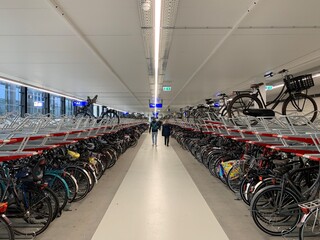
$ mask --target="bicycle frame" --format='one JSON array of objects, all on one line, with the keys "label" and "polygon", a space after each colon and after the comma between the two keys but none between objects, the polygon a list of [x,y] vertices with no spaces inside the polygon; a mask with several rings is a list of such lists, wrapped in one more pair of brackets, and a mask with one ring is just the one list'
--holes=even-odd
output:
[{"label": "bicycle frame", "polygon": [[[285,190],[289,185],[289,189],[293,191],[299,198],[300,201],[304,201],[307,200],[307,195],[308,195],[314,190],[320,179],[320,174],[318,174],[317,178],[311,187],[310,187],[304,192],[303,193],[299,191],[299,190],[294,184],[291,180],[291,176],[296,173],[310,170],[315,169],[319,169],[319,166],[313,166],[311,167],[303,168],[292,171],[294,172],[284,174],[284,175],[281,182],[281,190],[280,201],[278,207],[283,205],[283,202],[284,198],[283,194]],[[296,204],[290,204],[285,207],[285,208],[279,209],[277,210],[282,213],[287,211],[289,215],[290,214],[290,210],[288,209],[299,209],[298,205]],[[318,189],[319,191],[319,185],[318,187],[317,191]]]},{"label": "bicycle frame", "polygon": [[255,96],[261,101],[262,105],[263,103],[264,108],[266,108],[272,105],[271,109],[274,110],[279,104],[281,102],[288,97],[285,96],[287,95],[288,93],[290,97],[291,96],[291,92],[287,90],[285,86],[283,86],[280,92],[276,98],[269,102],[265,102],[263,98],[260,90],[258,89],[260,88],[255,88],[256,92],[251,94]]}]

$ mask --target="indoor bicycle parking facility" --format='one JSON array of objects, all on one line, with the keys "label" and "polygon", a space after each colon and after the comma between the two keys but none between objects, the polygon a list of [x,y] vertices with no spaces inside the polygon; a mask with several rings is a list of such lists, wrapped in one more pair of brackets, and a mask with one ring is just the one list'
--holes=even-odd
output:
[{"label": "indoor bicycle parking facility", "polygon": [[52,0],[0,0],[0,240],[74,240],[303,240],[320,240],[320,33],[319,0]]}]

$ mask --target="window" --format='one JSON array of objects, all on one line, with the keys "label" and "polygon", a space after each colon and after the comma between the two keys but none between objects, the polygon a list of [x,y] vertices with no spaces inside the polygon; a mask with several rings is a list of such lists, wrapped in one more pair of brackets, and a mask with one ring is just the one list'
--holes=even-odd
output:
[{"label": "window", "polygon": [[73,100],[69,99],[65,99],[65,113],[67,116],[71,116],[75,114],[74,113]]},{"label": "window", "polygon": [[45,114],[45,93],[43,92],[28,88],[27,91],[27,112],[30,114],[40,113],[41,114]]},{"label": "window", "polygon": [[55,117],[60,117],[62,112],[62,108],[61,106],[62,100],[60,96],[50,95],[50,114]]},{"label": "window", "polygon": [[8,112],[13,112],[20,113],[21,109],[20,103],[21,93],[20,95],[21,89],[21,87],[13,84],[2,82],[0,82],[0,115],[3,115]]}]

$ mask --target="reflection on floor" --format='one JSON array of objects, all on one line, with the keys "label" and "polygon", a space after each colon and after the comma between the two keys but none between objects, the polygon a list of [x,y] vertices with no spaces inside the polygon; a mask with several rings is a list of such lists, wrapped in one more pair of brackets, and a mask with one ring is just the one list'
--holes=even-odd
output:
[{"label": "reflection on floor", "polygon": [[223,240],[228,238],[213,214],[177,155],[172,148],[160,144],[156,147],[151,145],[151,139],[147,137],[135,158],[133,162],[92,239],[97,240],[113,239],[120,240],[142,240],[146,239],[151,240],[175,240],[216,239]]}]

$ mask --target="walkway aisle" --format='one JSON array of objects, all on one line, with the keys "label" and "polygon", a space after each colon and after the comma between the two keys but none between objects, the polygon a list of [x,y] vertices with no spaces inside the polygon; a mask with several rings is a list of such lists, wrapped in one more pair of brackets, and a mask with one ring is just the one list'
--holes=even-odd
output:
[{"label": "walkway aisle", "polygon": [[192,240],[196,239],[203,240],[215,239],[224,240],[228,238],[214,216],[200,193],[175,152],[171,147],[164,146],[161,140],[163,140],[159,135],[158,140],[160,144],[156,147],[151,147],[151,136],[148,136],[145,140],[109,207],[92,239],[93,240],[103,240],[107,239],[120,240]]}]

